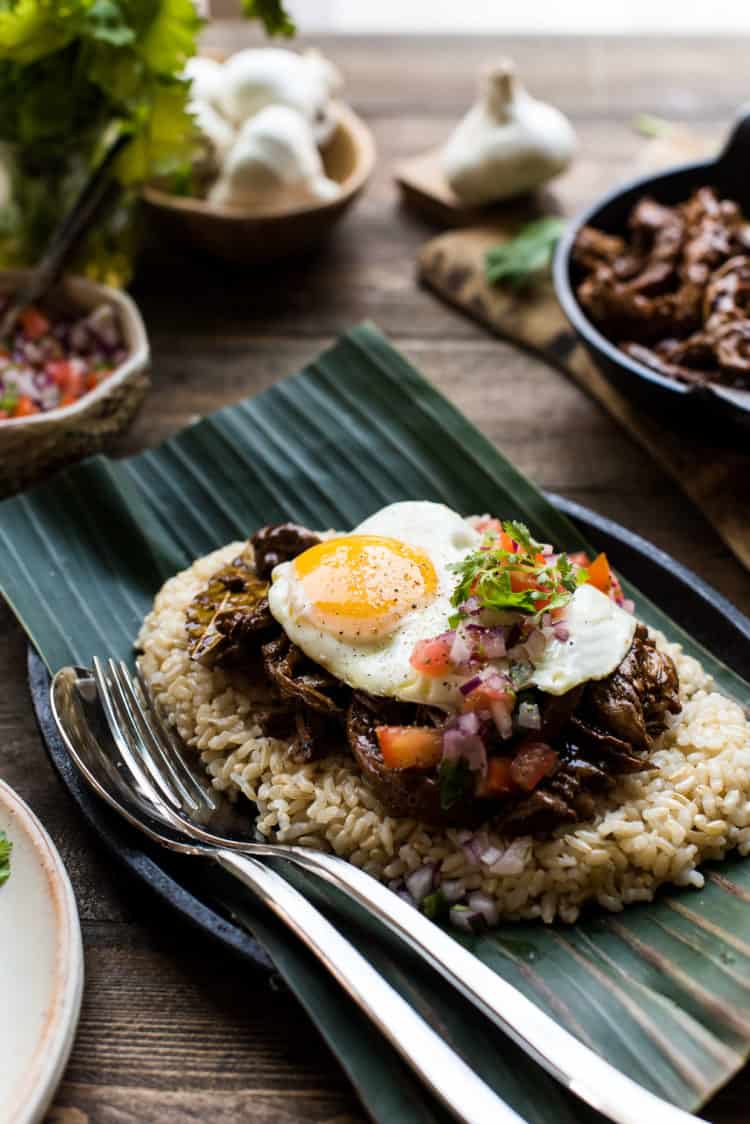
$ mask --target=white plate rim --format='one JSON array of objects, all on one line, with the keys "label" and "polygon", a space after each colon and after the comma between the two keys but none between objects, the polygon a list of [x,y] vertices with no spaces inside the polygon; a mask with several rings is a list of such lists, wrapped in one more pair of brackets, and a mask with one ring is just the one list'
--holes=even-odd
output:
[{"label": "white plate rim", "polygon": [[35,1124],[42,1119],[57,1088],[72,1048],[79,1017],[83,990],[84,970],[82,940],[76,903],[69,877],[58,852],[44,827],[28,806],[5,781],[0,780],[0,802],[12,815],[18,830],[24,833],[31,844],[47,879],[53,905],[57,939],[56,967],[49,1008],[26,1073],[16,1089],[6,1124]]}]

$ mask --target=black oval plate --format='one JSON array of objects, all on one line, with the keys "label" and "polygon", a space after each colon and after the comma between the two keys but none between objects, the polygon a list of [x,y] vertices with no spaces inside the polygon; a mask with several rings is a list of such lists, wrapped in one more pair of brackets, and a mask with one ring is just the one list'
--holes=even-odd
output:
[{"label": "black oval plate", "polygon": [[[248,932],[218,912],[196,878],[195,864],[149,843],[141,834],[131,828],[91,792],[73,766],[56,729],[49,702],[50,673],[31,645],[28,654],[28,677],[37,722],[47,751],[62,781],[84,817],[113,856],[186,919],[266,973],[273,972],[273,962]],[[746,679],[750,679],[750,621],[722,596],[680,563],[625,528],[561,497],[549,496],[554,505],[570,517],[591,541],[606,551],[613,564],[687,631]]]}]

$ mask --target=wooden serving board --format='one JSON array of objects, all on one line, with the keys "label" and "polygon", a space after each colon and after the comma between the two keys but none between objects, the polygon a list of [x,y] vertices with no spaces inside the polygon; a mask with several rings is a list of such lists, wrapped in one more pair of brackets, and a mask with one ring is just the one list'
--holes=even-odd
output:
[{"label": "wooden serving board", "polygon": [[[600,374],[573,331],[557,302],[551,280],[542,280],[526,293],[518,293],[507,287],[487,285],[484,275],[484,255],[489,248],[513,237],[529,216],[519,217],[517,209],[511,213],[496,212],[490,222],[441,234],[424,245],[417,260],[420,280],[453,305],[495,333],[534,352],[562,370],[608,411],[654,458],[698,506],[740,561],[750,570],[750,454],[737,445],[734,450],[708,442],[691,433],[687,439],[631,403]],[[642,168],[664,166],[705,153],[705,146],[689,151],[689,144],[681,133],[674,141],[661,140],[650,146]]]}]

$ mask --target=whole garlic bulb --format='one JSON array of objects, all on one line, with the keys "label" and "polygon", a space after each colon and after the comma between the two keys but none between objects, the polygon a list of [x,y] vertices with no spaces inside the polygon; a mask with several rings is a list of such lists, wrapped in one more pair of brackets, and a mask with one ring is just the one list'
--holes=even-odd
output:
[{"label": "whole garlic bulb", "polygon": [[306,117],[312,126],[318,144],[325,143],[335,126],[335,119],[331,113],[330,96],[340,88],[341,78],[335,67],[316,51],[311,50],[301,54],[281,48],[244,49],[231,56],[224,66],[223,85],[220,100],[220,106],[224,115],[238,126],[260,110],[269,105],[283,105],[295,109]]},{"label": "whole garlic bulb", "polygon": [[188,108],[201,134],[209,143],[216,163],[220,165],[223,161],[236,139],[236,130],[219,112],[210,102],[192,99],[188,104]]},{"label": "whole garlic bulb", "polygon": [[220,175],[208,195],[209,202],[217,205],[252,210],[282,210],[308,202],[334,198],[340,190],[335,182],[327,178],[307,120],[298,111],[287,106],[274,105],[264,108],[244,124],[226,158]]},{"label": "whole garlic bulb", "polygon": [[570,162],[575,148],[575,133],[568,119],[554,107],[531,97],[516,79],[513,64],[506,60],[487,74],[478,100],[459,123],[441,152],[441,163],[447,182],[462,202],[477,205],[504,200],[536,188],[564,170]]}]

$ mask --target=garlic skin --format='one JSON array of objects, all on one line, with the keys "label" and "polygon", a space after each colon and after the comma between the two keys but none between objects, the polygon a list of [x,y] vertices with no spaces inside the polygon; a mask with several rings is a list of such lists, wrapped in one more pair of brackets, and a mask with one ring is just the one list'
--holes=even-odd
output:
[{"label": "garlic skin", "polygon": [[245,122],[226,157],[219,177],[209,192],[208,201],[215,205],[247,211],[281,212],[304,204],[335,198],[339,191],[338,185],[325,176],[322,161],[306,118],[296,110],[284,105],[272,105],[261,110]]},{"label": "garlic skin", "polygon": [[554,107],[531,97],[516,79],[513,64],[505,61],[486,75],[478,100],[459,123],[441,151],[441,166],[448,184],[462,203],[480,205],[512,198],[536,188],[564,170],[569,165],[575,149],[575,133],[568,119]]},{"label": "garlic skin", "polygon": [[341,77],[335,67],[316,51],[310,50],[302,54],[281,48],[244,49],[231,56],[224,65],[223,85],[219,104],[223,115],[238,126],[268,105],[287,106],[300,112],[312,126],[316,142],[323,145],[335,129],[335,118],[330,105],[331,97],[341,86]]}]

